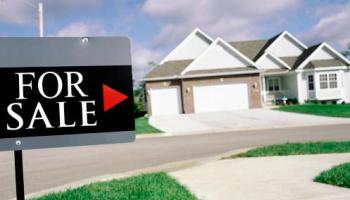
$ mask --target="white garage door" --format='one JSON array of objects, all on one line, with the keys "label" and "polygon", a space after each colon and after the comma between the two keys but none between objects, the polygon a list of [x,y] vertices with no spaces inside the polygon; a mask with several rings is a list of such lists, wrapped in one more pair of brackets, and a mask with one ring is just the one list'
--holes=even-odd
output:
[{"label": "white garage door", "polygon": [[247,84],[243,83],[237,84],[226,84],[220,85],[198,86],[194,86],[193,90],[194,100],[194,107],[196,113],[205,112],[226,111],[242,109],[248,109],[249,107],[248,88]]},{"label": "white garage door", "polygon": [[177,114],[181,113],[181,102],[180,91],[179,87],[171,87],[173,88],[152,89],[150,89],[150,95],[152,114],[153,116],[160,115],[166,115]]}]

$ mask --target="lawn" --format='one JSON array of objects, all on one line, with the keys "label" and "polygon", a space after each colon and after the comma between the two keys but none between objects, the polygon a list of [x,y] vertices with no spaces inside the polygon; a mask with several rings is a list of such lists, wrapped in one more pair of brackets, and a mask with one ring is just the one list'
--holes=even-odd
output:
[{"label": "lawn", "polygon": [[290,143],[273,145],[255,148],[243,153],[230,156],[227,158],[246,157],[253,157],[276,156],[299,155],[310,154],[314,154],[337,153],[343,153],[350,152],[350,141],[345,141],[343,142],[319,142],[297,143]]},{"label": "lawn", "polygon": [[146,117],[139,117],[141,118],[136,118],[135,120],[136,132],[137,134],[146,133],[161,133],[161,131],[153,127],[149,124],[149,119]]},{"label": "lawn", "polygon": [[323,172],[314,179],[314,181],[327,184],[343,187],[350,188],[350,163],[346,163],[339,165],[331,168],[331,169],[328,170]]},{"label": "lawn", "polygon": [[341,117],[350,118],[350,104],[307,104],[303,105],[300,105],[282,106],[276,109],[277,110],[291,112],[309,114],[324,116],[335,117]]},{"label": "lawn", "polygon": [[198,199],[183,186],[179,184],[176,180],[164,173],[151,173],[119,180],[115,180],[107,182],[98,182],[75,189],[71,189],[64,192],[50,194],[42,197],[37,198],[34,200],[86,200],[84,199],[93,200],[194,200]]}]

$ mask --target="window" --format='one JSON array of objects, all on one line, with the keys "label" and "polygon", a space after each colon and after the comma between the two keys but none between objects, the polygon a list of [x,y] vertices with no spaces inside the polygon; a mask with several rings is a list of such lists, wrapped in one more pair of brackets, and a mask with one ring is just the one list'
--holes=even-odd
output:
[{"label": "window", "polygon": [[320,80],[320,89],[326,89],[331,88],[329,89],[334,89],[338,88],[337,74],[335,73],[331,73],[327,74],[320,74],[319,78]]},{"label": "window", "polygon": [[280,91],[280,80],[277,76],[276,78],[268,78],[267,85],[268,91],[272,91],[270,92],[276,91]]},{"label": "window", "polygon": [[314,91],[314,76],[313,75],[309,75],[308,78],[308,89],[312,91],[313,89]]},{"label": "window", "polygon": [[337,81],[337,74],[333,73],[334,74],[329,74],[329,88],[337,88],[337,84],[338,86]]},{"label": "window", "polygon": [[327,89],[328,87],[328,75],[326,74],[322,74],[318,77],[320,77],[320,89]]}]

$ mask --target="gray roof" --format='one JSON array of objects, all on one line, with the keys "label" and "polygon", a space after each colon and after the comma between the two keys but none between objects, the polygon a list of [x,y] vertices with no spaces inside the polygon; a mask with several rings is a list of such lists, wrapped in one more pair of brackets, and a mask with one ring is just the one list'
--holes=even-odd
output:
[{"label": "gray roof", "polygon": [[305,67],[305,69],[311,69],[318,68],[329,67],[346,66],[347,66],[347,64],[337,59],[328,59],[324,60],[313,60],[308,63]]},{"label": "gray roof", "polygon": [[243,72],[241,73],[248,72],[254,72],[254,71],[258,72],[258,70],[254,67],[237,67],[235,68],[222,68],[218,69],[200,70],[192,70],[185,73],[185,75],[196,75],[213,74],[230,73],[236,73]]},{"label": "gray roof", "polygon": [[280,57],[280,59],[286,63],[289,67],[294,68],[295,65],[297,60],[298,60],[298,57],[294,56],[292,57]]},{"label": "gray roof", "polygon": [[181,73],[193,60],[178,60],[176,61],[168,61],[163,64],[156,67],[150,72],[145,76],[145,79],[154,78],[161,78],[172,77],[180,75]]},{"label": "gray roof", "polygon": [[252,40],[248,41],[241,41],[229,42],[229,44],[238,50],[250,59],[255,60],[255,58],[263,48],[266,44],[269,41],[267,40]]},{"label": "gray roof", "polygon": [[[229,42],[229,44],[235,48],[247,57],[253,61],[256,61],[265,51],[278,37],[281,33],[267,40],[259,40],[239,41]],[[181,75],[181,72],[194,60],[180,60],[176,61],[169,61],[165,63],[154,68],[151,72],[146,75],[145,79],[158,78],[169,78]],[[314,52],[322,43],[311,46],[303,51],[301,55],[297,56],[289,57],[280,57],[293,71]],[[201,75],[210,74],[250,72],[259,71],[253,67],[237,67],[239,68],[222,69],[200,70],[195,70],[189,71],[184,75]],[[330,59],[328,60],[314,60],[308,63],[306,67],[307,68],[331,67],[332,66],[349,66],[342,61],[338,59]],[[264,71],[267,72],[275,72],[273,71]]]},{"label": "gray roof", "polygon": [[302,52],[302,54],[297,57],[280,57],[280,59],[281,59],[285,62],[290,66],[292,70],[296,69],[299,65],[315,51],[321,44],[321,43],[310,47]]}]

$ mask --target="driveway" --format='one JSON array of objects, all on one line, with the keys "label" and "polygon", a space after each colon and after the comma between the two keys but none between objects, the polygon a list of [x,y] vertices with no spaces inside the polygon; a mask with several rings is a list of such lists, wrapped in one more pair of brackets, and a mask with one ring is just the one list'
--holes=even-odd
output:
[{"label": "driveway", "polygon": [[243,110],[224,112],[189,114],[174,115],[154,116],[150,118],[151,125],[167,133],[174,135],[190,134],[214,132],[233,131],[238,131],[276,128],[308,126],[322,125],[341,124],[350,124],[350,119],[344,118],[327,117],[294,113],[278,111],[267,109],[250,109],[248,110]]}]

